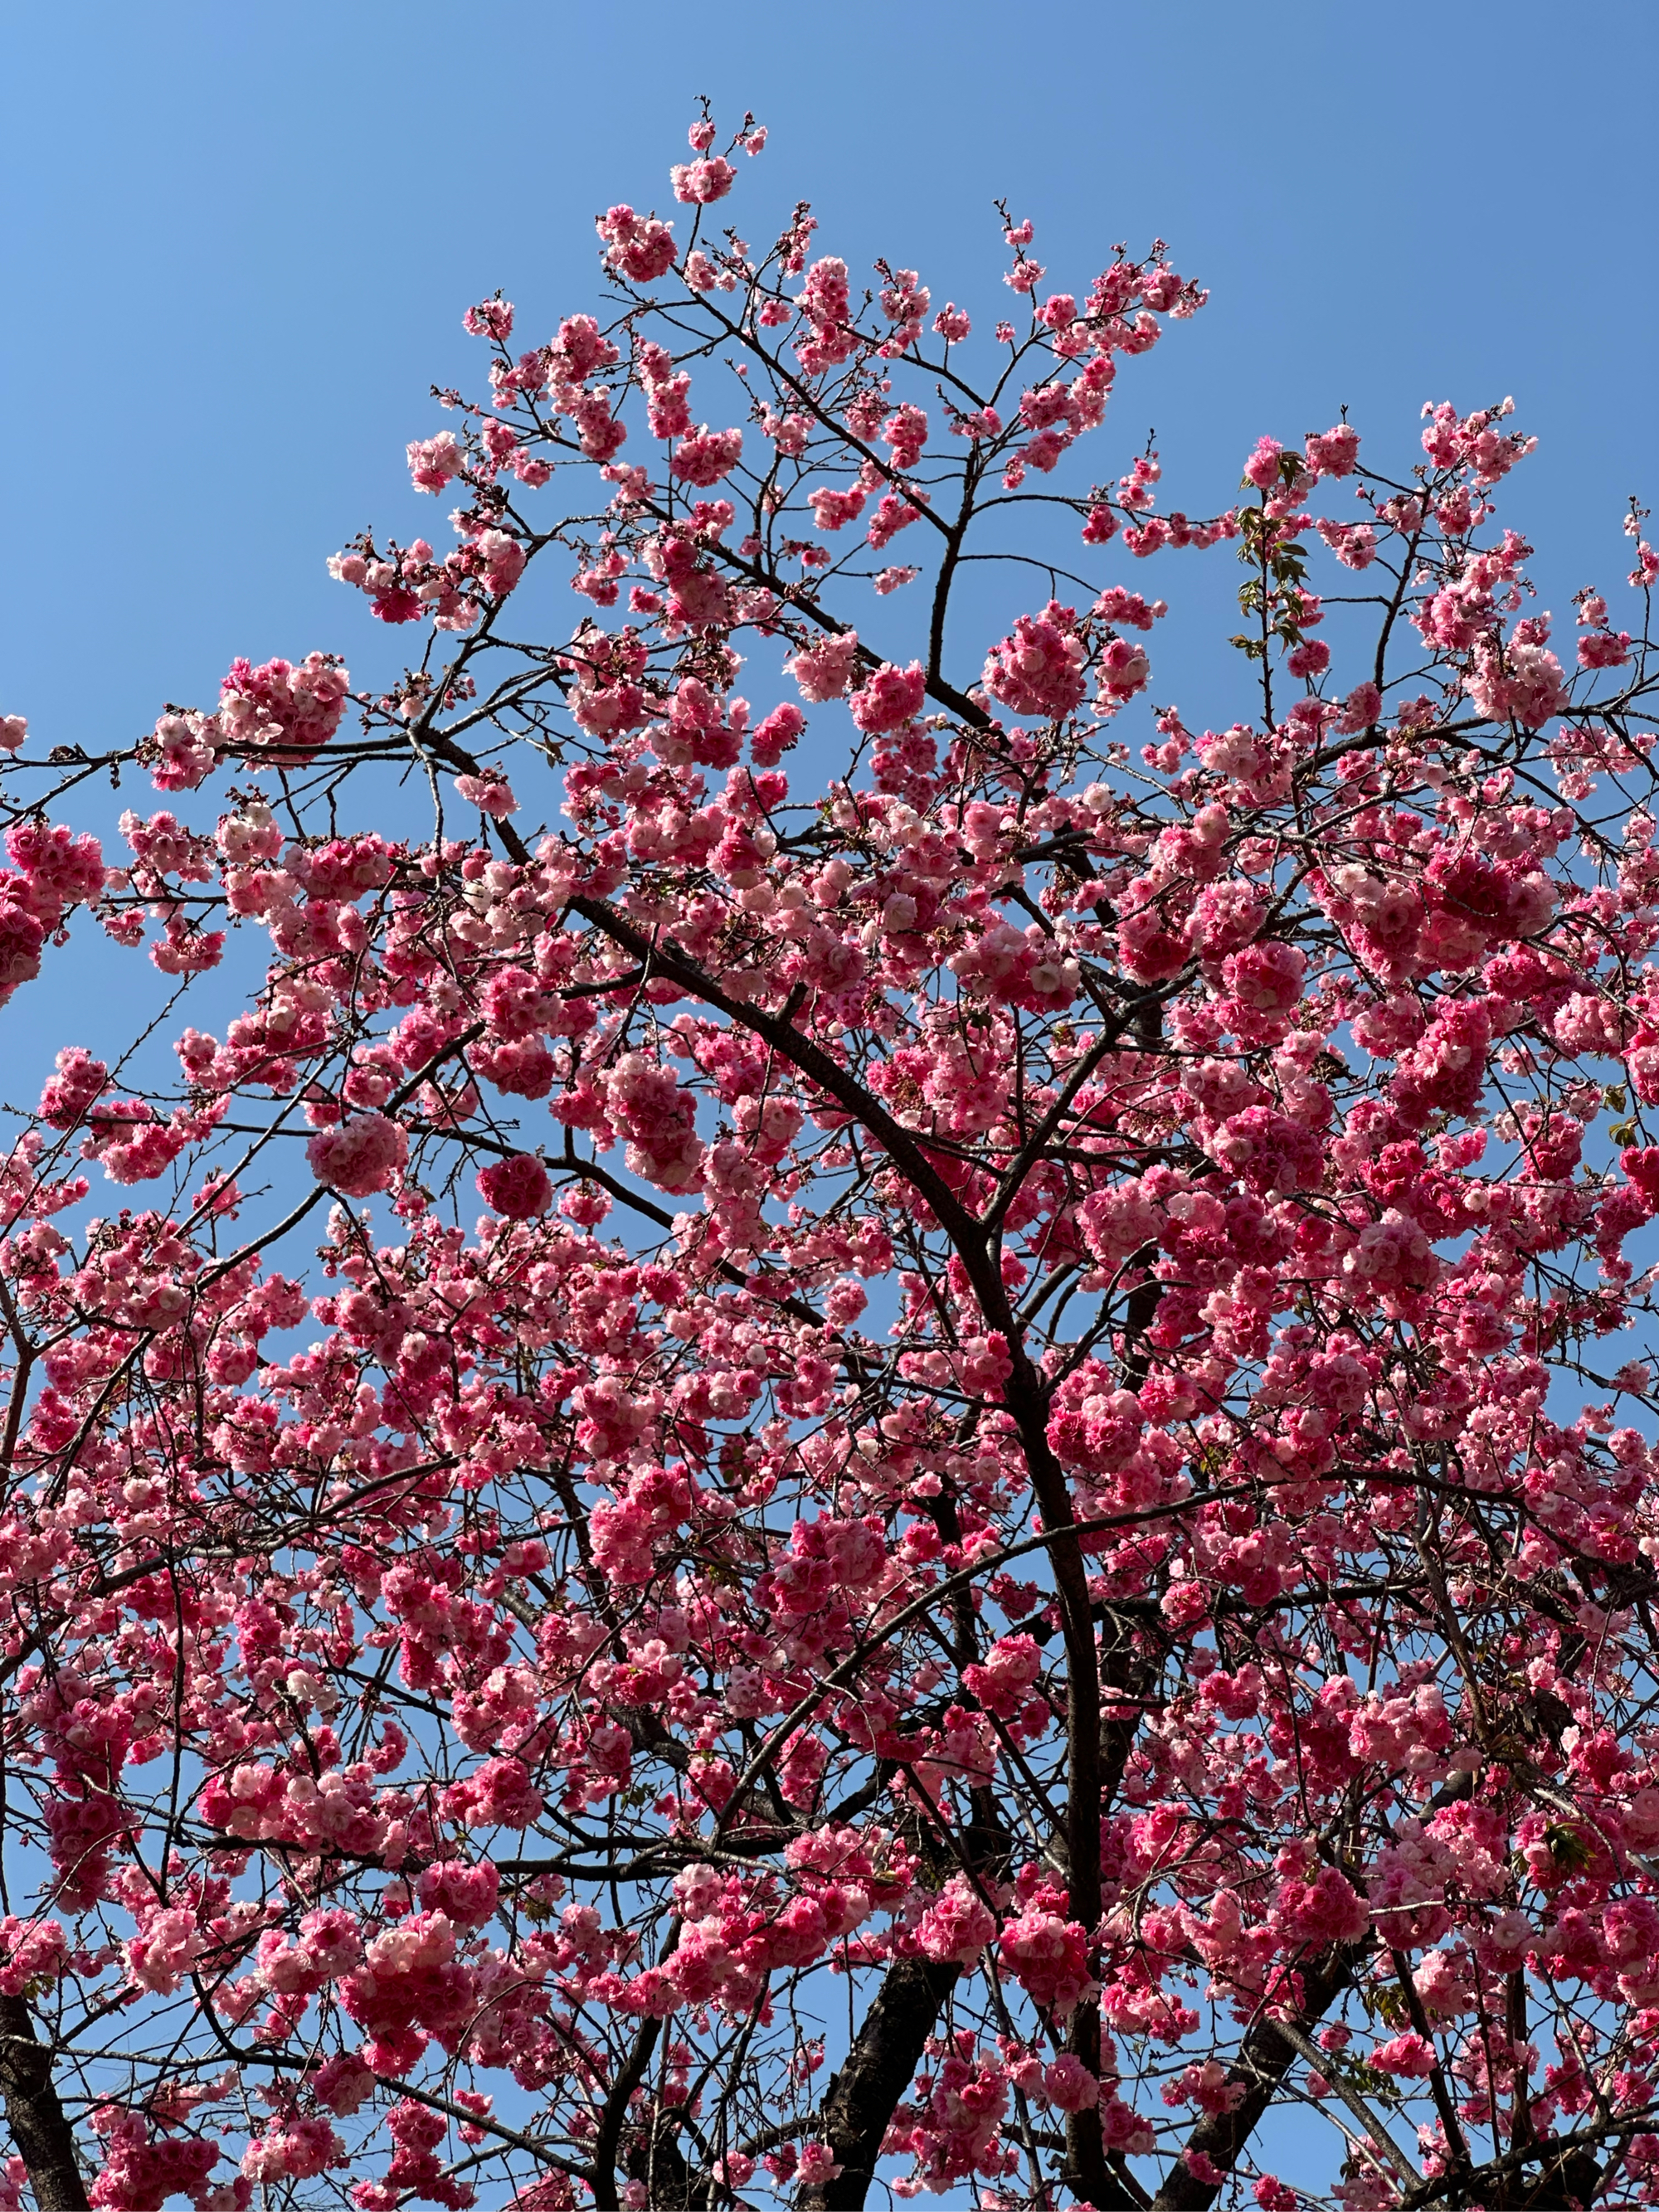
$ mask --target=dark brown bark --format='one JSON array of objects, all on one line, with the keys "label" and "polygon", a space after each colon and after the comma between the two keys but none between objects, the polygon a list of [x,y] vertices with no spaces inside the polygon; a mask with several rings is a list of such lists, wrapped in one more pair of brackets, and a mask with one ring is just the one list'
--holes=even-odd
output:
[{"label": "dark brown bark", "polygon": [[0,2089],[12,2138],[27,2169],[39,2212],[88,2212],[88,2200],[76,2149],[74,2134],[53,2083],[51,2052],[38,2040],[27,2003],[21,1996],[0,1996]]},{"label": "dark brown bark", "polygon": [[[949,1237],[967,1272],[988,1323],[1001,1333],[1013,1359],[1004,1399],[1018,1430],[1038,1504],[1054,1539],[1050,1551],[1066,1656],[1068,1797],[1065,1844],[1071,1917],[1092,1932],[1102,1914],[1099,1828],[1102,1810],[1100,1679],[1085,1567],[1078,1540],[1066,1534],[1074,1519],[1068,1481],[1047,1441],[1047,1390],[1026,1352],[987,1236],[914,1138],[851,1073],[785,1018],[729,999],[699,965],[671,940],[657,939],[603,901],[577,896],[570,907],[641,963],[642,969],[672,980],[757,1036],[851,1113],[884,1149]],[[1097,2130],[1074,2130],[1072,2153],[1078,2190],[1086,2201],[1104,2203],[1112,2185]],[[1085,2002],[1073,2020],[1073,2045],[1097,2068],[1099,2049],[1098,2009]]]},{"label": "dark brown bark", "polygon": [[[1150,1650],[1139,1648],[1122,1620],[1114,1621],[1109,1609],[1102,1641],[1100,1674],[1114,1693],[1100,1725],[1097,1815],[1103,1820],[1113,1808],[1139,1731],[1142,1698],[1157,1676],[1158,1661]],[[1134,2199],[1109,2170],[1096,2111],[1069,2114],[1066,2122],[1066,2172],[1083,2201],[1102,2209],[1133,2207]],[[1102,2033],[1098,2002],[1079,2005],[1071,2021],[1066,2044],[1091,2074],[1101,2071]]]},{"label": "dark brown bark", "polygon": [[684,2106],[656,2112],[623,2142],[623,2160],[630,2179],[644,2186],[653,2212],[684,2212],[708,2201],[705,2191],[695,2181],[677,2139],[685,2114]]},{"label": "dark brown bark", "polygon": [[[1103,1790],[1100,1671],[1086,1571],[1078,1539],[1063,1535],[1074,1519],[1068,1482],[1046,1440],[1047,1399],[1038,1376],[1018,1340],[1017,1327],[998,1282],[993,1300],[981,1291],[981,1304],[1013,1349],[1013,1369],[1006,1389],[1006,1402],[1017,1424],[1045,1527],[1056,1534],[1050,1553],[1066,1657],[1067,1788],[1065,1845],[1070,1917],[1093,1936],[1103,1911],[1099,1823],[1106,1806]],[[1075,2190],[1085,2203],[1106,2205],[1112,2187],[1097,2124],[1068,2125],[1068,2161]],[[1070,2027],[1070,2045],[1091,2072],[1098,2073],[1101,2046],[1098,2004],[1091,1999],[1077,2005]]]},{"label": "dark brown bark", "polygon": [[890,2117],[911,2084],[941,2006],[961,1975],[960,1966],[913,1957],[895,1962],[863,2021],[846,2063],[826,2088],[818,2130],[843,2170],[836,2179],[805,2188],[798,2199],[802,2212],[862,2212]]},{"label": "dark brown bark", "polygon": [[[1271,2018],[1264,2016],[1251,2028],[1228,2075],[1228,2083],[1244,2089],[1240,2103],[1230,2112],[1205,2115],[1190,2135],[1185,2150],[1207,2157],[1224,2176],[1230,2173],[1297,2055],[1295,2047]],[[1369,1948],[1364,1944],[1339,1946],[1320,1964],[1302,1968],[1303,2001],[1297,2022],[1304,2035],[1315,2026],[1352,1979]],[[1206,2212],[1223,2185],[1204,2182],[1194,2174],[1183,2158],[1172,2166],[1154,2201],[1153,2212]]]},{"label": "dark brown bark", "polygon": [[601,2115],[595,2142],[591,2186],[597,2212],[619,2212],[620,2200],[614,2171],[633,2092],[640,2087],[661,2033],[662,2021],[647,2017],[640,2028],[629,2057],[614,2081]]},{"label": "dark brown bark", "polygon": [[[1621,2160],[1616,2148],[1604,2168],[1598,2158],[1599,2139],[1592,2136],[1545,2139],[1481,2166],[1460,2168],[1426,2182],[1403,2197],[1404,2212],[1456,2212],[1459,2207],[1478,2207],[1491,2212],[1570,2212],[1570,2208],[1591,2206],[1604,2180],[1610,2179]],[[1527,2167],[1540,2167],[1538,2174],[1529,2176]]]}]

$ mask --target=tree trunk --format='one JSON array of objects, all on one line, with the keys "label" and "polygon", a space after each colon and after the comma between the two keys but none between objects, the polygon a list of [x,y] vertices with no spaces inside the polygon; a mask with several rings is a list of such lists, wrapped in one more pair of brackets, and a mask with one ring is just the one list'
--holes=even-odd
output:
[{"label": "tree trunk", "polygon": [[76,2150],[74,2135],[52,2081],[51,2053],[38,2041],[26,2002],[20,1996],[0,1995],[0,2094],[3,2094],[7,2119],[16,2149],[25,2164],[39,2212],[88,2212],[88,2200]]}]

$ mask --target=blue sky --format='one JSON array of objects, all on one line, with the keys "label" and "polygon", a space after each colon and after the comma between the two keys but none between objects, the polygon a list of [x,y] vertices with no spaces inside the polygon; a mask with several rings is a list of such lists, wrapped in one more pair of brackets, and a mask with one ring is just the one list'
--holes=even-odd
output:
[{"label": "blue sky", "polygon": [[3,695],[44,734],[99,743],[146,726],[164,699],[210,698],[229,658],[337,644],[368,671],[379,640],[321,562],[357,526],[434,520],[407,491],[402,444],[439,423],[428,385],[474,371],[460,308],[501,284],[533,334],[593,290],[592,213],[614,199],[659,200],[699,91],[726,121],[751,106],[773,133],[735,208],[755,224],[804,195],[821,211],[820,242],[858,266],[882,251],[945,293],[988,301],[1003,264],[991,196],[1038,222],[1037,250],[1057,279],[1086,278],[1113,240],[1163,234],[1213,299],[1119,398],[1123,459],[1156,424],[1172,495],[1219,505],[1255,434],[1323,427],[1345,399],[1363,429],[1407,455],[1425,398],[1474,404],[1511,391],[1542,445],[1516,496],[1565,589],[1623,566],[1618,509],[1631,489],[1659,490],[1651,403],[1657,269],[1652,149],[1639,104],[1659,63],[1659,14],[1649,4],[1228,6],[1220,0],[1057,0],[1036,11],[957,4],[582,9],[538,0],[513,11],[415,0],[53,5],[8,9],[0,379],[5,402]]},{"label": "blue sky", "polygon": [[440,422],[427,387],[476,369],[458,320],[466,302],[501,285],[533,335],[592,294],[592,213],[613,200],[660,201],[698,92],[729,122],[751,106],[773,135],[733,207],[755,228],[803,196],[819,209],[824,248],[918,266],[936,293],[988,302],[1004,261],[990,198],[1031,216],[1054,280],[1086,280],[1112,241],[1164,235],[1212,303],[1119,392],[1116,467],[1156,425],[1171,499],[1221,505],[1255,435],[1324,427],[1344,400],[1369,439],[1408,458],[1421,401],[1448,395],[1466,409],[1511,391],[1541,446],[1515,493],[1556,595],[1623,568],[1618,511],[1630,490],[1659,494],[1652,393],[1658,270],[1652,151],[1640,103],[1659,63],[1659,13],[1650,4],[1228,5],[1222,0],[1056,0],[1037,11],[907,0],[823,9],[532,4],[512,10],[410,0],[283,0],[282,6],[57,0],[5,9],[4,224],[0,226],[0,386],[7,422],[0,582],[0,697],[55,740],[98,743],[146,727],[164,699],[210,701],[229,658],[338,646],[366,675],[388,647],[321,564],[353,531],[437,519],[409,495],[401,447]]},{"label": "blue sky", "polygon": [[[1007,299],[995,196],[1032,221],[1051,283],[1081,291],[1121,238],[1139,252],[1156,233],[1212,301],[1146,360],[1125,362],[1093,471],[1116,474],[1156,428],[1166,503],[1212,514],[1232,496],[1243,457],[1263,430],[1292,440],[1348,407],[1373,462],[1409,468],[1426,398],[1472,408],[1511,393],[1540,449],[1503,488],[1502,513],[1536,543],[1542,602],[1565,618],[1581,584],[1623,589],[1626,495],[1659,499],[1653,394],[1659,276],[1653,155],[1639,102],[1659,73],[1659,14],[1649,0],[1507,6],[1066,0],[1025,12],[914,0],[818,9],[580,8],[540,0],[511,11],[418,0],[283,0],[283,5],[59,0],[6,9],[0,249],[0,711],[27,714],[37,744],[130,742],[170,702],[211,704],[230,659],[339,649],[361,684],[389,680],[407,643],[325,574],[325,558],[360,529],[442,534],[445,506],[410,492],[403,447],[444,423],[429,386],[479,381],[481,349],[460,331],[463,307],[500,286],[517,302],[526,343],[597,298],[595,212],[617,199],[660,206],[702,92],[728,131],[751,107],[772,137],[728,207],[757,242],[804,197],[856,274],[880,252],[989,321]],[[58,1045],[83,1041],[106,1057],[163,999],[148,962],[108,945],[82,919],[75,944],[6,1007],[0,1098],[30,1103]],[[1157,641],[1153,696],[1213,726],[1254,711],[1242,663],[1224,647],[1237,572],[1224,551],[1135,563],[1118,546],[1107,572],[1173,604]],[[107,835],[122,805],[157,803],[129,786],[79,794],[69,818]],[[196,1022],[222,1018],[239,984],[231,963],[191,995]],[[916,641],[884,628],[909,611],[904,598],[880,603],[883,647],[906,659]],[[963,641],[969,678],[992,629]],[[210,823],[210,794],[180,811]]]}]

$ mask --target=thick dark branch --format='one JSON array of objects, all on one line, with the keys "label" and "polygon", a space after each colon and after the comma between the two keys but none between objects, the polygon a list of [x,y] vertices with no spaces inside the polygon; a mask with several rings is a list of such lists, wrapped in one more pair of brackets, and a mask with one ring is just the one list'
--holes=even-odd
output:
[{"label": "thick dark branch", "polygon": [[26,2002],[19,1996],[0,1996],[0,2087],[13,2140],[27,2169],[39,2212],[88,2212],[88,2199],[76,2154],[74,2136],[52,2081],[51,2052],[39,2042]]},{"label": "thick dark branch", "polygon": [[679,2147],[677,2134],[687,2118],[684,2106],[651,2113],[624,2149],[624,2161],[631,2180],[643,2187],[653,2212],[683,2212],[704,2199]]},{"label": "thick dark branch", "polygon": [[[1100,1674],[1115,1693],[1109,1705],[1097,1707],[1098,1761],[1091,1802],[1094,1811],[1089,1870],[1081,1885],[1074,1876],[1068,1884],[1074,1917],[1079,1889],[1097,1918],[1100,1910],[1099,1822],[1114,1809],[1140,1724],[1143,1698],[1156,1680],[1159,1662],[1150,1647],[1139,1648],[1121,1621],[1114,1642],[1109,1627],[1100,1656]],[[1080,2195],[1103,2212],[1133,2205],[1125,2179],[1109,2172],[1097,2113],[1090,2110],[1070,2115],[1066,2122],[1067,2168]],[[1070,2021],[1067,2044],[1092,2074],[1101,2071],[1102,2037],[1098,2002],[1079,2004]],[[1082,1825],[1074,1785],[1068,1808],[1067,1858],[1076,1856]]]},{"label": "thick dark branch", "polygon": [[661,2019],[647,2018],[641,2025],[628,2059],[615,2079],[602,2112],[594,2146],[591,2185],[597,2212],[618,2212],[620,2203],[614,2169],[632,2094],[640,2087],[661,2033]]},{"label": "thick dark branch", "polygon": [[580,896],[571,901],[572,910],[641,961],[652,973],[673,981],[742,1027],[750,1030],[840,1104],[875,1137],[926,1202],[961,1253],[971,1275],[985,1241],[981,1230],[914,1139],[851,1073],[782,1016],[730,998],[707,972],[671,940],[656,939],[605,902]]},{"label": "thick dark branch", "polygon": [[[571,908],[638,960],[647,972],[665,976],[754,1034],[843,1107],[884,1149],[956,1247],[990,1327],[1001,1331],[1014,1363],[1006,1389],[1006,1404],[1016,1424],[1048,1534],[1067,1660],[1067,1871],[1072,1916],[1093,1932],[1101,1914],[1099,1826],[1101,1809],[1100,1684],[1085,1568],[1075,1534],[1069,1483],[1047,1441],[1047,1389],[1030,1357],[981,1224],[968,1212],[915,1139],[854,1076],[787,1018],[730,998],[698,963],[677,945],[642,929],[605,901],[579,896]],[[1109,2187],[1098,2139],[1087,2136],[1079,2148],[1079,2184],[1098,2202]],[[1084,2005],[1073,2027],[1085,2055],[1097,2050],[1098,2015],[1093,2004]]]},{"label": "thick dark branch", "polygon": [[891,2115],[909,2087],[941,2007],[961,1974],[960,1966],[912,1957],[893,1964],[858,2033],[845,2064],[827,2086],[818,2130],[843,2170],[835,2179],[806,2187],[797,2199],[802,2212],[862,2212]]},{"label": "thick dark branch", "polygon": [[[1243,2088],[1243,2094],[1232,2111],[1206,2114],[1193,2130],[1182,2157],[1170,2169],[1154,2201],[1153,2212],[1207,2212],[1224,2184],[1201,2181],[1187,2163],[1187,2157],[1202,2154],[1224,2176],[1230,2174],[1297,2056],[1295,2045],[1270,2016],[1262,2015],[1251,2028],[1227,2077],[1228,2086]],[[1303,1998],[1295,2022],[1302,2035],[1316,2024],[1353,1978],[1369,1948],[1368,1944],[1340,1945],[1320,1964],[1302,1968]]]},{"label": "thick dark branch", "polygon": [[[1579,2131],[1570,2136],[1531,2142],[1478,2167],[1455,2167],[1407,2192],[1401,2200],[1404,2212],[1425,2212],[1430,2206],[1510,2206],[1535,2208],[1535,2212],[1559,2212],[1568,2205],[1590,2206],[1602,2184],[1612,2179],[1621,2155],[1617,2147],[1604,2167],[1596,2154],[1607,2134],[1630,2134],[1639,2119],[1652,2117],[1627,2113],[1605,2128]],[[1542,2170],[1535,2180],[1524,2169],[1536,2163]]]}]

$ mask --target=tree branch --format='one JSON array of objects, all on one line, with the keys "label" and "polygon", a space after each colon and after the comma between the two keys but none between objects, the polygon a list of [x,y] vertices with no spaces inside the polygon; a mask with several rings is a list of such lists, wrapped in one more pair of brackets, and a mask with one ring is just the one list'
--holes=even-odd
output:
[{"label": "tree branch", "polygon": [[[1263,2014],[1250,2030],[1227,2077],[1227,2085],[1244,2092],[1231,2111],[1207,2113],[1193,2130],[1182,2155],[1169,2172],[1153,2203],[1153,2212],[1206,2212],[1224,2185],[1200,2180],[1188,2161],[1195,2155],[1206,2158],[1224,2176],[1230,2174],[1298,2054],[1297,2045],[1271,2016]],[[1305,2037],[1352,1981],[1370,1948],[1369,1942],[1337,1947],[1321,1965],[1301,1969],[1303,1996],[1294,2023],[1298,2037]]]},{"label": "tree branch", "polygon": [[39,2041],[26,2001],[19,1996],[0,1995],[0,2094],[3,2094],[7,2121],[18,2153],[27,2169],[39,2212],[88,2212],[88,2203],[72,2130],[53,2083],[51,2051]]},{"label": "tree branch", "polygon": [[827,2086],[818,2130],[843,2170],[831,2180],[808,2185],[797,2199],[801,2212],[862,2212],[891,2115],[910,2085],[940,2008],[961,1975],[959,1966],[911,1957],[893,1964],[865,2019],[845,2063]]}]

